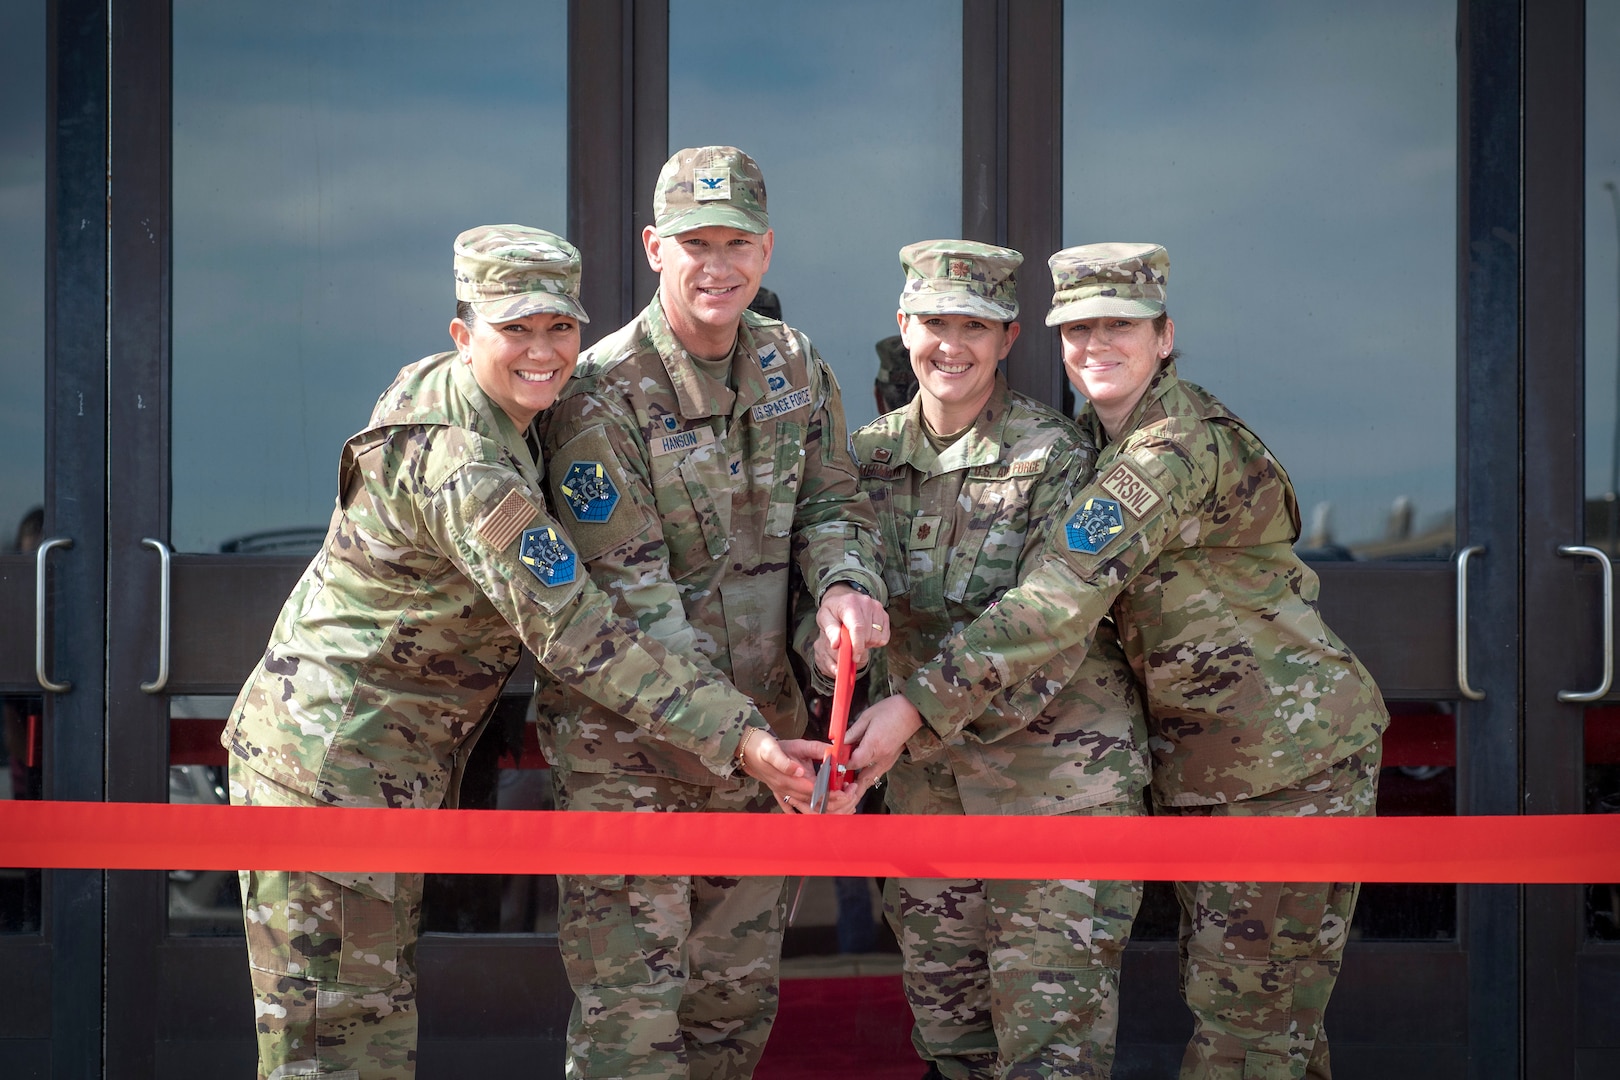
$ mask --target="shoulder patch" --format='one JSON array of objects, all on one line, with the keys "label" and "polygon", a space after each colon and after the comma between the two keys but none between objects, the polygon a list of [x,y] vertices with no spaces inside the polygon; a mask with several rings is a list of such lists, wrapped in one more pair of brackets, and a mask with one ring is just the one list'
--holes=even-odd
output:
[{"label": "shoulder patch", "polygon": [[527,530],[523,533],[519,553],[520,560],[547,588],[565,585],[574,582],[577,570],[577,557],[555,528],[546,526]]},{"label": "shoulder patch", "polygon": [[1139,472],[1123,459],[1114,465],[1100,483],[1102,489],[1119,500],[1123,507],[1134,517],[1140,519],[1145,517],[1163,501],[1160,496]]},{"label": "shoulder patch", "polygon": [[475,528],[479,536],[497,550],[506,550],[520,533],[539,513],[538,508],[526,498],[521,491],[514,489],[506,494],[494,508],[484,515]]},{"label": "shoulder patch", "polygon": [[570,463],[558,486],[561,497],[579,522],[600,523],[609,521],[621,496],[601,461],[575,461]]},{"label": "shoulder patch", "polygon": [[778,345],[774,343],[769,343],[757,350],[757,358],[762,371],[769,371],[786,363],[785,359]]},{"label": "shoulder patch", "polygon": [[1087,500],[1064,524],[1068,550],[1092,554],[1100,553],[1123,530],[1124,522],[1120,504],[1114,500],[1094,497]]}]

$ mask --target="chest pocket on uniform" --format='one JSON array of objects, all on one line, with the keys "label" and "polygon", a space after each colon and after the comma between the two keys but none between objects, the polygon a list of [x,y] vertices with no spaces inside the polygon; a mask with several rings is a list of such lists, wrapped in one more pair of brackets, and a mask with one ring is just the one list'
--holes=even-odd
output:
[{"label": "chest pocket on uniform", "polygon": [[791,535],[804,461],[804,429],[800,424],[784,422],[778,425],[772,489],[766,517],[765,534],[777,538]]},{"label": "chest pocket on uniform", "polygon": [[[684,458],[679,465],[679,474],[687,495],[709,559],[716,560],[722,557],[729,548],[729,530],[715,495],[717,489],[723,497],[727,497],[727,488],[721,480],[725,467],[723,458],[717,453],[704,454],[700,451]],[[705,460],[697,460],[701,455]]]},{"label": "chest pocket on uniform", "polygon": [[1028,525],[1028,490],[1030,477],[992,479],[970,476],[962,496],[972,507],[963,528],[959,528],[955,553],[946,571],[945,594],[950,601],[977,610],[983,609],[1017,583],[1018,561],[1023,549]]}]

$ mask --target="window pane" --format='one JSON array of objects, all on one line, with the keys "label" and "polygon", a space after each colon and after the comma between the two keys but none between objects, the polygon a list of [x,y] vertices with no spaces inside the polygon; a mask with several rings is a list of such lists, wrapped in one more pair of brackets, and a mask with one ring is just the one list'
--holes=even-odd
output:
[{"label": "window pane", "polygon": [[[0,324],[7,326],[7,343],[0,369],[0,553],[26,553],[37,549],[44,490],[44,298],[45,294],[46,4],[29,2],[0,6],[0,100],[7,104],[4,123],[0,123]],[[0,799],[37,799],[42,798],[43,700],[36,694],[0,695]],[[38,869],[0,868],[0,934],[38,934],[41,929],[41,873]],[[9,616],[16,619],[32,617],[32,606]]]},{"label": "window pane", "polygon": [[[1361,557],[1423,556],[1451,549],[1455,489],[1455,7],[1445,0],[1285,4],[1260,0],[1220,5],[1174,0],[1146,7],[1069,2],[1065,9],[1064,242],[1149,241],[1165,244],[1171,256],[1169,299],[1184,377],[1211,390],[1258,431],[1295,480],[1310,547],[1338,545]],[[1151,43],[1152,64],[1143,68],[1143,42]]]},{"label": "window pane", "polygon": [[[566,17],[564,0],[509,0],[480,8],[478,16],[417,0],[388,4],[266,5],[248,0],[176,0],[174,15],[173,474],[172,544],[180,551],[312,547],[330,517],[340,445],[363,424],[378,396],[404,364],[450,347],[446,328],[454,313],[450,247],[457,232],[477,224],[516,222],[563,232],[566,227]],[[491,26],[507,46],[490,48]]]},{"label": "window pane", "polygon": [[669,14],[670,148],[715,144],[736,145],[758,160],[766,181],[775,248],[764,285],[779,295],[784,321],[808,334],[839,380],[851,428],[876,417],[873,387],[877,369],[876,342],[897,332],[895,314],[901,281],[897,250],[915,240],[958,236],[961,228],[961,5],[905,0],[873,5],[857,0],[764,6],[732,0],[700,3],[672,0]]},{"label": "window pane", "polygon": [[[1620,48],[1620,5],[1589,1],[1586,13],[1585,334],[1586,366],[1586,542],[1620,554],[1620,502],[1615,495],[1620,464],[1620,391],[1616,388],[1620,366],[1620,70],[1613,61]],[[1584,748],[1585,812],[1620,813],[1620,707],[1599,704],[1586,710]],[[1620,941],[1620,882],[1588,886],[1587,931],[1591,938]]]},{"label": "window pane", "polygon": [[5,121],[0,126],[0,324],[7,328],[4,361],[0,363],[0,532],[0,551],[14,551],[17,529],[31,510],[42,505],[44,486],[45,171],[46,149],[45,3],[27,2],[0,6],[0,101],[6,102]]}]

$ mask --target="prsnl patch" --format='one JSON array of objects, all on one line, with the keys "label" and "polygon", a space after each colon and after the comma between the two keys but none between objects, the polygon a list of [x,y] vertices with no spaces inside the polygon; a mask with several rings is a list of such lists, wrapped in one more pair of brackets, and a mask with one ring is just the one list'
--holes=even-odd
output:
[{"label": "prsnl patch", "polygon": [[559,484],[559,488],[564,500],[577,519],[582,522],[601,523],[610,519],[620,498],[617,489],[602,463],[597,461],[576,461],[571,463]]},{"label": "prsnl patch", "polygon": [[520,561],[529,568],[547,588],[565,585],[574,581],[577,567],[577,559],[573,551],[553,527],[547,526],[527,530],[523,535],[519,551]]},{"label": "prsnl patch", "polygon": [[1123,531],[1123,514],[1119,503],[1111,499],[1093,497],[1085,501],[1084,505],[1064,524],[1068,547],[1072,551],[1094,554],[1099,553],[1112,539]]}]

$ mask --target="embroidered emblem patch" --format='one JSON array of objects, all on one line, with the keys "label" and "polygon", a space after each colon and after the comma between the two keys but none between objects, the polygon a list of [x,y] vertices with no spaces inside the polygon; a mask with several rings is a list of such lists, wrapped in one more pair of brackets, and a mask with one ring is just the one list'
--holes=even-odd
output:
[{"label": "embroidered emblem patch", "polygon": [[771,373],[766,376],[766,382],[769,393],[774,395],[782,392],[788,389],[790,384],[786,375],[779,373]]},{"label": "embroidered emblem patch", "polygon": [[1132,467],[1124,461],[1119,461],[1099,484],[1103,490],[1116,497],[1135,518],[1143,518],[1163,500]]},{"label": "embroidered emblem patch", "polygon": [[576,519],[582,522],[601,523],[609,520],[619,499],[619,494],[601,462],[592,461],[574,461],[568,468],[559,485],[559,490]]},{"label": "embroidered emblem patch", "polygon": [[1091,498],[1069,519],[1065,526],[1067,543],[1070,550],[1092,554],[1098,553],[1117,535],[1123,531],[1123,517],[1120,504],[1111,499]]},{"label": "embroidered emblem patch", "polygon": [[674,415],[665,415],[662,420],[664,427],[669,431],[675,431],[678,427],[678,421]]},{"label": "embroidered emblem patch", "polygon": [[888,463],[892,456],[892,451],[886,447],[880,447],[873,450],[872,456],[875,461],[881,463]]},{"label": "embroidered emblem patch", "polygon": [[728,168],[703,168],[694,170],[694,197],[697,202],[724,200],[729,200],[731,196],[729,187],[730,175]]},{"label": "embroidered emblem patch", "polygon": [[537,515],[538,510],[518,489],[513,489],[477,524],[476,529],[479,535],[496,550],[505,550]]},{"label": "embroidered emblem patch", "polygon": [[554,528],[548,526],[526,530],[523,535],[519,552],[520,561],[526,565],[545,586],[552,587],[568,584],[575,580],[577,561],[575,554],[563,540]]},{"label": "embroidered emblem patch", "polygon": [[939,528],[943,519],[936,515],[920,515],[912,519],[908,547],[912,550],[923,550],[935,547],[939,536]]},{"label": "embroidered emblem patch", "polygon": [[777,346],[773,345],[768,345],[758,351],[757,356],[761,371],[767,371],[775,367],[781,366],[786,363]]}]

